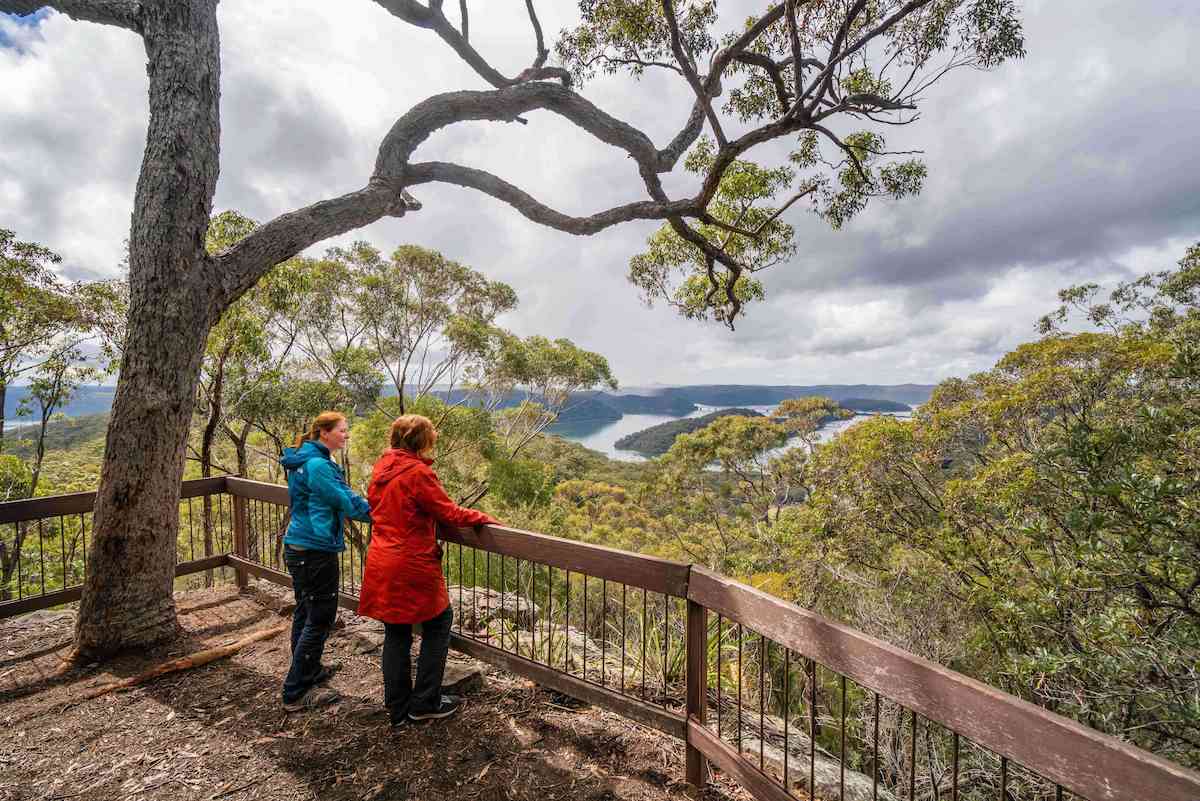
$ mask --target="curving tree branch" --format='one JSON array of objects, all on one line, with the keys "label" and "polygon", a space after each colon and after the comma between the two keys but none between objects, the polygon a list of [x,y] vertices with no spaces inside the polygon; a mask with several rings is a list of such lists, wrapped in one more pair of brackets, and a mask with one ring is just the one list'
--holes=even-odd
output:
[{"label": "curving tree branch", "polygon": [[696,216],[702,209],[694,199],[671,201],[643,201],[633,202],[585,217],[576,217],[564,214],[543,204],[521,189],[488,172],[451,163],[437,162],[410,164],[406,170],[406,185],[411,186],[432,182],[446,183],[480,191],[508,204],[533,222],[576,235],[591,235],[618,224],[634,220],[666,219],[672,216]]},{"label": "curving tree branch", "polygon": [[528,81],[555,79],[567,87],[571,82],[570,72],[560,67],[545,67],[544,63],[548,53],[545,48],[540,26],[531,4],[528,6],[538,43],[538,54],[531,66],[514,78],[508,78],[496,69],[469,43],[466,0],[461,2],[462,30],[456,29],[442,12],[440,2],[426,6],[412,0],[373,0],[379,5],[398,18],[415,26],[434,31],[447,44],[482,78],[496,88],[510,87]]},{"label": "curving tree branch", "polygon": [[701,82],[691,55],[685,51],[674,10],[672,0],[662,0],[663,12],[669,26],[672,50],[675,56],[676,62],[691,86],[720,146],[725,146],[727,140],[719,120],[711,104],[711,89]]},{"label": "curving tree branch", "polygon": [[141,16],[142,12],[141,3],[136,0],[52,0],[48,3],[43,0],[0,0],[0,12],[21,15],[31,14],[41,8],[48,7],[77,20],[111,25],[128,29],[140,34],[142,30]]}]

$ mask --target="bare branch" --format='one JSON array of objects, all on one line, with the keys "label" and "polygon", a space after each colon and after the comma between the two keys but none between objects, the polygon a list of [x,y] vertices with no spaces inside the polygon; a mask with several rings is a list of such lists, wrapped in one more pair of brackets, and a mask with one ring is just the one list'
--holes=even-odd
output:
[{"label": "bare branch", "polygon": [[812,128],[825,136],[837,145],[847,156],[862,180],[869,183],[870,180],[857,154],[831,131],[827,128],[818,124],[813,124]]},{"label": "bare branch", "polygon": [[461,33],[464,41],[469,41],[469,17],[467,4],[467,0],[460,0]]},{"label": "bare branch", "polygon": [[598,61],[607,65],[632,66],[644,68],[649,67],[663,68],[678,73],[681,77],[684,73],[676,64],[638,58],[624,58],[611,56],[604,53],[600,53],[582,63],[587,67],[593,67]]},{"label": "bare branch", "polygon": [[[462,30],[455,29],[442,12],[440,3],[424,6],[414,0],[374,0],[390,13],[408,23],[433,31],[488,83],[497,88],[512,86],[523,82],[552,79],[560,81],[565,87],[571,84],[570,72],[560,67],[544,67],[544,57],[537,58],[533,65],[514,78],[508,78],[493,67],[486,60],[468,41],[468,20],[465,0],[460,3],[462,18]],[[539,34],[539,51],[544,53],[544,45]]]},{"label": "bare branch", "polygon": [[663,10],[670,30],[672,49],[677,62],[695,93],[709,122],[719,146],[725,147],[727,140],[719,121],[711,105],[709,90],[701,84],[692,59],[684,50],[673,6],[672,0],[662,0]]},{"label": "bare branch", "polygon": [[403,181],[404,167],[417,146],[438,129],[457,122],[472,120],[512,121],[520,114],[538,109],[544,109],[559,114],[603,142],[622,149],[635,159],[643,169],[655,169],[660,156],[648,137],[637,129],[605,112],[577,93],[553,83],[531,82],[491,91],[460,91],[436,95],[417,104],[394,124],[381,145],[375,172],[377,178]]},{"label": "bare branch", "polygon": [[786,0],[786,17],[793,62],[794,93],[796,98],[800,97],[803,87],[803,70],[804,64],[798,32],[796,18],[796,5],[795,0]]},{"label": "bare branch", "polygon": [[529,17],[535,33],[536,41],[536,56],[533,65],[534,68],[539,68],[544,65],[549,53],[544,43],[543,32],[535,10],[532,0],[526,0],[526,5]]},{"label": "bare branch", "polygon": [[590,235],[622,222],[641,219],[665,219],[674,215],[689,215],[699,213],[699,208],[693,199],[666,202],[650,201],[633,202],[585,217],[573,217],[557,211],[543,204],[519,188],[488,172],[455,164],[440,162],[415,163],[406,168],[406,185],[413,186],[430,182],[447,183],[483,192],[510,205],[531,221],[577,235]]},{"label": "bare branch", "polygon": [[52,0],[48,3],[44,0],[0,0],[0,12],[21,15],[30,14],[44,7],[49,7],[74,19],[126,28],[140,34],[142,30],[141,17],[142,9],[141,3],[136,0]]},{"label": "bare branch", "polygon": [[857,0],[850,9],[834,37],[830,50],[830,57],[825,68],[815,76],[812,82],[806,90],[797,97],[797,107],[820,86],[816,94],[816,100],[810,104],[807,110],[810,115],[815,112],[818,102],[827,92],[833,77],[833,70],[848,53],[838,54],[854,21],[866,6],[866,0]]},{"label": "bare branch", "polygon": [[[835,46],[831,50],[829,61],[825,68],[814,80],[805,93],[806,98],[823,79],[826,87],[832,76],[832,70],[845,59],[852,55],[872,40],[888,30],[901,20],[916,10],[930,3],[933,0],[911,0],[882,22],[859,38],[856,42],[839,53],[836,52],[840,42],[835,42]],[[843,30],[847,30],[851,16],[847,16],[847,25],[843,26]],[[818,98],[825,93],[823,89],[817,96]],[[855,7],[861,5],[861,1]]]},{"label": "bare branch", "polygon": [[333,199],[325,200],[283,215],[259,227],[228,250],[211,260],[214,279],[220,286],[220,295],[231,303],[253,286],[269,268],[295,255],[309,246],[326,238],[366,225],[387,215],[402,216],[407,209],[405,199],[389,183],[372,181],[366,188]]},{"label": "bare branch", "polygon": [[745,64],[760,67],[766,71],[772,80],[778,101],[784,112],[790,110],[790,94],[783,79],[781,66],[767,56],[759,53],[749,52],[742,52],[734,56],[734,60]]},{"label": "bare branch", "polygon": [[815,183],[798,192],[757,227],[753,230],[741,228],[737,224],[732,225],[725,223],[705,212],[699,216],[701,221],[731,233],[741,235],[753,239],[758,239],[770,224],[780,217],[788,208],[801,199],[813,193],[818,188]]}]

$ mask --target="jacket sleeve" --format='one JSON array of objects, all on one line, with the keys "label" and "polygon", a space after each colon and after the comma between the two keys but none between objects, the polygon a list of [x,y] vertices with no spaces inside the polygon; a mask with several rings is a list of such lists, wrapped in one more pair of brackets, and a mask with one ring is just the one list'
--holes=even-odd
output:
[{"label": "jacket sleeve", "polygon": [[485,524],[495,524],[499,522],[485,513],[459,506],[447,495],[439,480],[432,470],[421,470],[414,480],[413,497],[419,507],[436,520],[454,526],[469,526]]},{"label": "jacket sleeve", "polygon": [[338,473],[333,463],[325,459],[313,459],[308,462],[307,468],[309,489],[313,497],[319,499],[324,504],[337,511],[344,517],[363,522],[371,522],[369,503],[350,488]]}]

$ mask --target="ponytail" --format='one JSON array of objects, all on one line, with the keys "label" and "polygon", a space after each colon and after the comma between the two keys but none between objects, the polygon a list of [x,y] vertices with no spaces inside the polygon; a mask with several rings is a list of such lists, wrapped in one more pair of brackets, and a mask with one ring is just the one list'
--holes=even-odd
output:
[{"label": "ponytail", "polygon": [[342,413],[335,411],[322,411],[312,422],[308,431],[298,435],[293,446],[299,448],[306,440],[319,440],[321,433],[332,430],[340,423],[346,419]]}]

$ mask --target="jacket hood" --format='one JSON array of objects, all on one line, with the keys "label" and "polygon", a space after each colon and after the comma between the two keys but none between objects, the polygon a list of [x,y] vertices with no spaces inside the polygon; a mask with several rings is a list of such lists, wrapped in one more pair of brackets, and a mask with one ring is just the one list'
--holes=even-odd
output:
[{"label": "jacket hood", "polygon": [[322,457],[329,458],[330,454],[327,448],[315,440],[306,440],[297,448],[284,448],[279,463],[287,470],[293,470],[302,466],[309,460],[316,457]]},{"label": "jacket hood", "polygon": [[431,465],[433,460],[418,456],[410,451],[399,449],[388,449],[375,464],[372,477],[372,485],[381,488],[385,486],[396,477],[422,464]]}]

